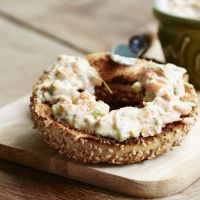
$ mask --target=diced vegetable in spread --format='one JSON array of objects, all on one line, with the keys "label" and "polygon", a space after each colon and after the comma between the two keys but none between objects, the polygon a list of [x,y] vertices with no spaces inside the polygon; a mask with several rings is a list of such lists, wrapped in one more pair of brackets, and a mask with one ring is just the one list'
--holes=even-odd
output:
[{"label": "diced vegetable in spread", "polygon": [[134,83],[133,84],[131,87],[134,93],[135,92],[138,93],[136,92],[141,92],[142,90],[142,84],[138,81]]}]

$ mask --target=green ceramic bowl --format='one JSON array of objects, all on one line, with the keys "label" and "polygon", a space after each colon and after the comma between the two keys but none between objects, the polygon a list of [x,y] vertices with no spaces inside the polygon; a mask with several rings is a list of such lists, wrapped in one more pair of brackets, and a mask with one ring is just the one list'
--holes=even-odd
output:
[{"label": "green ceramic bowl", "polygon": [[159,29],[158,33],[164,53],[167,62],[170,62],[183,67],[187,69],[190,78],[190,82],[197,88],[195,89],[200,89],[200,20],[196,19],[186,18],[177,16],[166,12],[161,9],[162,3],[163,0],[155,0],[154,5],[154,13],[159,22]]}]

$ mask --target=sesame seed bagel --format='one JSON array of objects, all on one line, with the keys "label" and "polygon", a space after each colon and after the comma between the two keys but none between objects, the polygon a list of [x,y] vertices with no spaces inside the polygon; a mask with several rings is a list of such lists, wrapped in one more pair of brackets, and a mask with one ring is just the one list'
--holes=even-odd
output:
[{"label": "sesame seed bagel", "polygon": [[[65,154],[68,158],[72,158],[79,161],[87,163],[99,163],[124,164],[139,162],[147,159],[151,159],[159,155],[176,146],[180,146],[181,141],[188,133],[196,119],[197,113],[197,101],[196,93],[192,85],[185,80],[184,84],[185,88],[185,95],[182,99],[182,101],[188,101],[194,103],[196,106],[193,107],[192,112],[185,116],[181,116],[182,119],[194,119],[192,123],[187,124],[180,121],[167,124],[163,128],[161,133],[153,136],[144,137],[140,136],[137,138],[132,137],[126,140],[121,142],[114,139],[93,134],[88,133],[71,127],[65,123],[56,120],[53,114],[51,105],[47,103],[42,103],[38,101],[38,94],[37,92],[39,83],[46,78],[48,72],[45,72],[39,79],[37,83],[33,86],[33,90],[31,98],[30,108],[34,125],[47,143],[54,148],[61,154]],[[114,109],[125,105],[136,106],[140,107],[144,96],[141,92],[135,92],[131,91],[131,86],[135,81],[132,76],[133,68],[131,67],[125,67],[113,62],[107,53],[90,54],[86,58],[89,62],[99,73],[101,77],[109,86],[113,92],[113,94],[108,94],[103,86],[100,86],[95,89],[95,93],[96,97],[108,103]]]}]

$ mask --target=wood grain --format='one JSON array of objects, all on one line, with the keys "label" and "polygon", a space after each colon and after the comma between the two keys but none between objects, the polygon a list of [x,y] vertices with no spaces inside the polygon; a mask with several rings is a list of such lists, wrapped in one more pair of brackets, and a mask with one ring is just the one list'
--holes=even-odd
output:
[{"label": "wood grain", "polygon": [[198,133],[200,126],[200,117],[184,143],[178,148],[172,152],[169,152],[155,159],[131,165],[118,166],[102,164],[96,165],[82,164],[66,158],[65,156],[59,154],[44,143],[35,130],[32,129],[33,124],[30,118],[30,113],[28,109],[29,101],[29,96],[26,96],[0,109],[0,113],[2,113],[0,120],[3,124],[0,124],[0,158],[33,167],[45,171],[95,185],[115,191],[118,191],[129,195],[148,198],[168,196],[176,193],[182,190],[200,177],[200,163],[199,159],[200,153],[199,144],[200,136]]},{"label": "wood grain", "polygon": [[28,93],[31,89],[35,79],[41,72],[54,62],[58,54],[64,53],[68,54],[77,55],[81,54],[66,47],[60,45],[55,42],[31,32],[30,32],[23,28],[19,28],[19,27],[4,20],[0,18],[0,38],[1,43],[0,48],[0,86],[1,95],[0,102],[0,106],[14,100],[19,97]]},{"label": "wood grain", "polygon": [[15,21],[33,31],[33,30],[50,38],[62,43],[66,41],[68,45],[76,49],[81,49],[85,52],[105,51],[109,51],[113,45],[120,43],[126,43],[129,37],[134,34],[142,31],[154,21],[152,13],[152,4],[153,0],[142,0],[138,1],[134,0],[88,0],[81,0],[71,1],[61,0],[57,1],[51,0],[42,0],[44,1],[37,0],[31,1],[21,0],[13,4],[14,0],[0,0],[0,14],[3,16]]},{"label": "wood grain", "polygon": [[100,189],[96,187],[85,184],[84,185],[76,181],[75,181],[54,175],[52,175],[36,170],[27,167],[23,167],[15,164],[3,161],[0,161],[0,200],[8,199],[13,200],[31,199],[44,200],[48,199],[59,200],[65,200],[69,199],[74,200],[91,200],[108,199],[112,200],[116,199],[116,200],[120,199],[125,200],[130,198],[120,194]]}]

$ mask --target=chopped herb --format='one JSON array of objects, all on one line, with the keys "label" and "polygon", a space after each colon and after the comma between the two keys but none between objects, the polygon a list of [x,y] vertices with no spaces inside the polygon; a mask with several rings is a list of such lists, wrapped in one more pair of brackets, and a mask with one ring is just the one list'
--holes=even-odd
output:
[{"label": "chopped herb", "polygon": [[51,96],[49,92],[44,92],[42,101],[44,101],[49,100]]},{"label": "chopped herb", "polygon": [[111,95],[112,93],[113,95],[113,92],[104,80],[102,80],[102,84],[103,83],[105,87]]},{"label": "chopped herb", "polygon": [[79,98],[73,97],[72,98],[72,103],[75,104],[77,103],[78,99]]},{"label": "chopped herb", "polygon": [[64,79],[65,77],[65,75],[63,71],[59,70],[57,70],[55,74],[56,78],[60,79]]},{"label": "chopped herb", "polygon": [[135,135],[133,130],[130,131],[130,136],[134,137]]},{"label": "chopped herb", "polygon": [[65,117],[58,116],[58,120],[59,118],[62,122],[67,123],[68,123],[68,119]]},{"label": "chopped herb", "polygon": [[49,88],[49,92],[52,96],[58,89],[59,91],[60,86],[59,81],[58,82],[57,80],[53,82]]},{"label": "chopped herb", "polygon": [[138,81],[134,83],[133,84],[131,87],[131,89],[134,91],[132,92],[137,92],[135,93],[140,92],[141,92],[143,88],[141,82]]},{"label": "chopped herb", "polygon": [[147,102],[148,102],[152,101],[155,97],[156,96],[152,93],[148,92],[146,92],[145,97],[142,99]]},{"label": "chopped herb", "polygon": [[160,124],[158,123],[158,119],[157,118],[153,118],[153,119],[155,123],[155,125],[156,125]]},{"label": "chopped herb", "polygon": [[104,116],[104,114],[97,110],[96,110],[92,112],[93,116],[96,117],[100,116]]},{"label": "chopped herb", "polygon": [[56,89],[56,87],[52,84],[49,89],[49,93],[52,95],[55,93]]},{"label": "chopped herb", "polygon": [[174,88],[174,94],[177,96],[179,93],[177,89],[178,88]]},{"label": "chopped herb", "polygon": [[94,102],[93,104],[90,100],[87,104],[88,106],[91,110],[94,109],[94,105],[95,107]]}]

